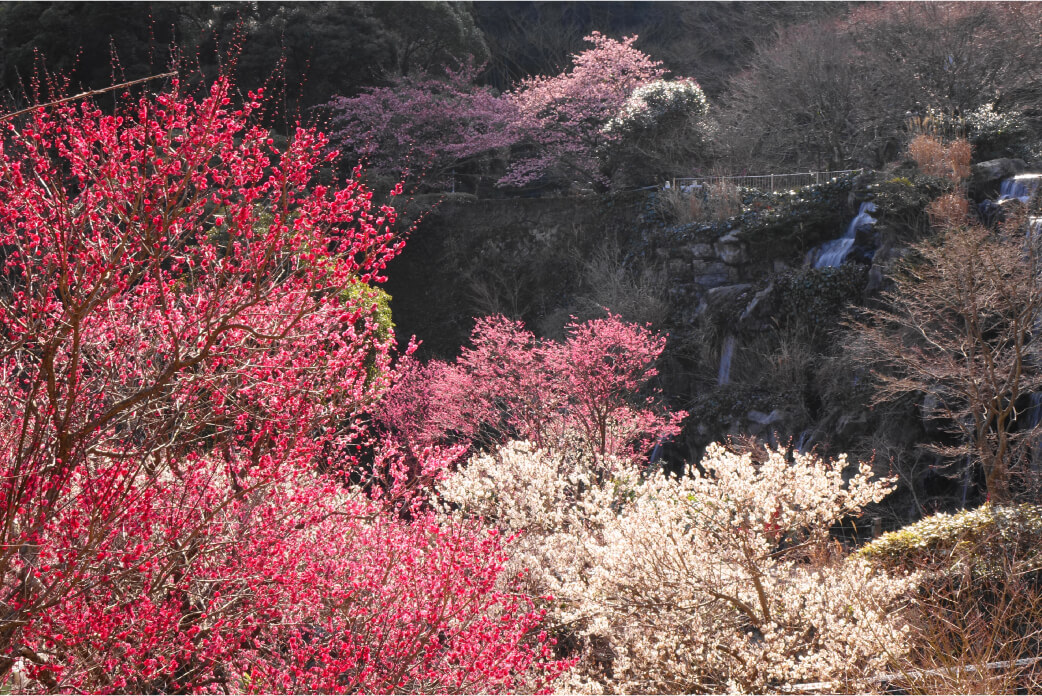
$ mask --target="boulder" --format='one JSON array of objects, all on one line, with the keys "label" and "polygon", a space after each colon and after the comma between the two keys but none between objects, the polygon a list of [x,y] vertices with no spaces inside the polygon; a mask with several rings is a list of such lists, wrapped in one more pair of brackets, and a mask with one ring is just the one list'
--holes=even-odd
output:
[{"label": "boulder", "polygon": [[755,294],[742,313],[739,318],[739,323],[744,324],[755,318],[760,318],[757,313],[758,310],[769,310],[768,303],[766,301],[771,295],[774,290],[774,283],[772,280],[767,286]]},{"label": "boulder", "polygon": [[702,259],[713,258],[716,256],[712,245],[707,243],[696,243],[688,246],[689,251],[693,257]]},{"label": "boulder", "polygon": [[752,286],[749,284],[737,284],[713,288],[707,291],[706,295],[706,299],[711,305],[715,305],[733,301],[748,290]]},{"label": "boulder", "polygon": [[700,315],[707,311],[717,311],[740,300],[745,293],[752,287],[750,284],[736,284],[713,287],[707,290],[698,311]]},{"label": "boulder", "polygon": [[704,287],[712,287],[724,285],[731,281],[733,269],[720,261],[706,261],[696,260],[691,263],[694,279],[694,283]]},{"label": "boulder", "polygon": [[1001,180],[1024,172],[1027,168],[1026,163],[1021,159],[1001,158],[978,163],[972,166],[969,182],[970,193],[976,197],[985,195],[985,190],[995,188]]}]

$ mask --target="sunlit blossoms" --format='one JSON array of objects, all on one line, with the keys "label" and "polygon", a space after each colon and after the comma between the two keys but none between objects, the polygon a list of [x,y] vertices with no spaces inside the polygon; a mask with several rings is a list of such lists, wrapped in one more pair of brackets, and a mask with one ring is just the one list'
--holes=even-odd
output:
[{"label": "sunlit blossoms", "polygon": [[533,145],[533,155],[514,161],[500,185],[521,186],[531,183],[550,173],[587,183],[602,179],[595,151],[610,138],[601,129],[616,113],[636,87],[662,78],[665,72],[661,65],[634,47],[636,35],[617,41],[595,31],[584,39],[594,47],[573,56],[573,68],[554,77],[535,77],[523,80],[510,95],[520,114],[515,129],[521,142]]},{"label": "sunlit blossoms", "polygon": [[515,562],[529,567],[532,590],[550,593],[556,629],[581,645],[581,659],[562,683],[566,690],[620,693],[742,691],[760,692],[803,681],[822,681],[853,689],[906,652],[908,627],[901,608],[914,579],[880,573],[861,560],[850,558],[828,537],[829,527],[891,491],[893,480],[872,478],[868,465],[858,466],[852,477],[845,476],[846,461],[828,462],[806,454],[787,462],[784,452],[769,451],[763,462],[712,447],[700,467],[677,479],[617,459],[605,466],[516,443],[476,458],[438,487],[455,515],[479,515],[515,535],[507,547]]},{"label": "sunlit blossoms", "polygon": [[[0,143],[0,215],[3,252],[0,286],[0,580],[4,618],[0,628],[0,678],[20,691],[190,692],[267,691],[488,691],[537,689],[557,671],[535,629],[541,613],[500,574],[504,558],[498,539],[479,524],[448,524],[419,509],[397,514],[409,502],[365,494],[345,484],[366,441],[360,418],[387,387],[391,336],[372,287],[401,245],[394,233],[395,210],[374,205],[371,192],[355,180],[327,185],[314,181],[327,140],[315,131],[299,127],[283,151],[256,122],[260,95],[234,106],[232,84],[221,79],[198,98],[178,84],[160,95],[122,98],[112,114],[84,100],[40,108],[5,125]],[[426,451],[422,469],[436,472],[447,462]]]},{"label": "sunlit blossoms", "polygon": [[616,116],[606,123],[603,129],[605,133],[616,134],[650,129],[668,119],[683,120],[697,120],[705,117],[708,110],[708,102],[701,88],[694,80],[684,79],[680,80],[658,80],[636,87],[627,99]]}]

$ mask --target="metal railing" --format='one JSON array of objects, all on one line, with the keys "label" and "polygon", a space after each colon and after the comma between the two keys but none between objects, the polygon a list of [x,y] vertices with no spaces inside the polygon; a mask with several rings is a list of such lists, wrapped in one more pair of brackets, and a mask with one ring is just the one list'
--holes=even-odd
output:
[{"label": "metal railing", "polygon": [[825,171],[745,176],[714,176],[690,178],[680,178],[672,179],[668,184],[673,188],[679,187],[685,190],[721,183],[727,183],[740,187],[750,188],[773,192],[795,189],[808,185],[825,183],[840,176],[862,172],[862,169],[849,170]]}]

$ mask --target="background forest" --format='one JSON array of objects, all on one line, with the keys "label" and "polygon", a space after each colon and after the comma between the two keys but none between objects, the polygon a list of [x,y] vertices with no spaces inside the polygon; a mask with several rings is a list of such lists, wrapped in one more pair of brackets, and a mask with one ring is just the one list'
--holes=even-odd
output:
[{"label": "background forest", "polygon": [[1042,5],[1034,3],[574,2],[34,3],[0,2],[0,620],[0,688],[22,692],[370,692],[374,693],[1033,692],[1042,686],[1042,341]]}]

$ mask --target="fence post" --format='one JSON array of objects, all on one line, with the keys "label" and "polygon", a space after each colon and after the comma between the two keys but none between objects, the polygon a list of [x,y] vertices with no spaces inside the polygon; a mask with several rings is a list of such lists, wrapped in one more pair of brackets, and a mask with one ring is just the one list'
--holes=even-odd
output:
[{"label": "fence post", "polygon": [[770,189],[773,194],[774,191],[774,176],[773,172],[770,176]]}]

